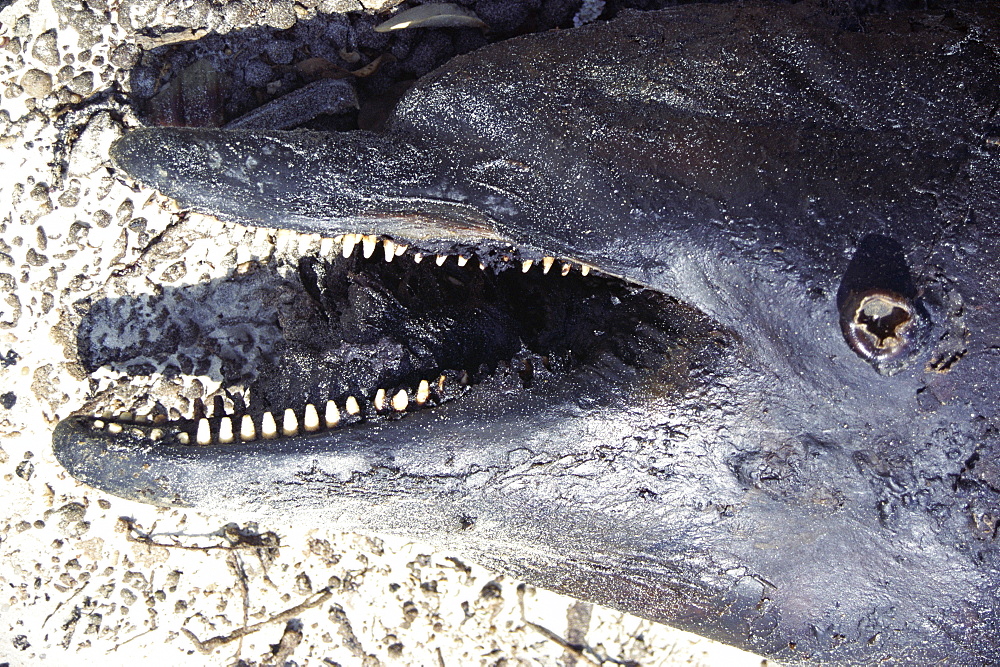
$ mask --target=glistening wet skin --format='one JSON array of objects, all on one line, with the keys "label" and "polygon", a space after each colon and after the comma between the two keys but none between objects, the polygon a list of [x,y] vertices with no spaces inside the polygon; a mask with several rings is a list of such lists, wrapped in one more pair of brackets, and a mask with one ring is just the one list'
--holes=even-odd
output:
[{"label": "glistening wet skin", "polygon": [[286,343],[272,347],[246,402],[224,418],[214,406],[179,430],[157,424],[73,417],[55,427],[54,453],[73,477],[123,497],[264,521],[290,521],[418,538],[532,583],[717,638],[786,662],[996,664],[1000,585],[998,435],[998,144],[996,140],[997,14],[978,6],[864,19],[863,30],[812,1],[786,5],[690,5],[583,28],[518,38],[457,58],[410,89],[379,134],[138,129],[111,149],[117,167],[181,204],[234,223],[340,237],[352,261],[327,263],[336,250],[304,261],[299,272],[312,297],[282,325]]}]

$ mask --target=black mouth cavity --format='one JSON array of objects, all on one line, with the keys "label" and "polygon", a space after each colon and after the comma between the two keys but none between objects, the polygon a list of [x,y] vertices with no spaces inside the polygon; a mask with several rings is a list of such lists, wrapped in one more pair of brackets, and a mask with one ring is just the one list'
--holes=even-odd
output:
[{"label": "black mouth cavity", "polygon": [[164,414],[142,417],[105,415],[92,421],[92,428],[145,441],[208,445],[305,435],[355,423],[391,420],[456,399],[469,391],[543,392],[547,382],[569,379],[580,373],[596,374],[610,393],[636,387],[638,381],[671,391],[686,383],[692,356],[710,329],[704,317],[663,294],[590,270],[588,266],[550,258],[523,260],[515,249],[466,248],[454,255],[424,254],[388,240],[348,235],[332,256],[305,256],[299,260],[299,274],[304,290],[294,318],[284,323],[284,337],[249,388],[249,402],[236,397],[230,415],[220,403],[197,409],[193,419],[170,422]]}]

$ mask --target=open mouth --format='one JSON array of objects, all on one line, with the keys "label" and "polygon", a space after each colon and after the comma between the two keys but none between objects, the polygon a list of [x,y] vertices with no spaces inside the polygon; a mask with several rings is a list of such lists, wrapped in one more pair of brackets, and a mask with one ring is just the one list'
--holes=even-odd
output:
[{"label": "open mouth", "polygon": [[157,403],[134,412],[106,410],[107,395],[89,405],[91,415],[71,420],[90,437],[109,438],[119,445],[228,445],[320,435],[347,428],[362,429],[430,412],[448,403],[522,394],[529,400],[542,400],[553,387],[576,383],[605,397],[624,397],[639,392],[676,392],[688,384],[692,369],[715,330],[705,316],[663,294],[605,274],[587,265],[547,256],[527,257],[510,245],[454,245],[448,254],[433,254],[401,241],[370,235],[347,234],[324,240],[318,253],[299,257],[298,273],[309,307],[293,336],[288,332],[243,391],[226,392],[207,402],[195,401],[187,416]]}]

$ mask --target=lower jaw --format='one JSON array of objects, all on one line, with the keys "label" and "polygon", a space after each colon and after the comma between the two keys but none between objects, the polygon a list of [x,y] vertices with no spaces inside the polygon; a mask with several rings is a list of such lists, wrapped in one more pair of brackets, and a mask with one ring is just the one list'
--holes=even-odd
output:
[{"label": "lower jaw", "polygon": [[[405,418],[361,421],[311,433],[207,446],[184,445],[176,436],[191,424],[124,423],[83,416],[71,417],[58,425],[53,438],[55,454],[66,469],[79,480],[120,497],[163,506],[184,506],[255,515],[259,513],[296,518],[303,512],[343,512],[343,528],[378,529],[363,512],[351,517],[360,495],[374,508],[383,502],[388,508],[426,498],[439,503],[466,495],[477,485],[520,464],[530,467],[532,457],[549,458],[558,452],[586,445],[586,438],[623,428],[635,415],[635,403],[649,399],[609,390],[605,377],[586,371],[526,389],[505,390],[502,379],[494,377],[468,389],[463,399],[407,414]],[[163,434],[154,442],[149,432],[159,429]]]},{"label": "lower jaw", "polygon": [[[199,507],[232,515],[279,515],[291,519],[336,517],[339,528],[411,532],[464,530],[476,513],[468,504],[482,486],[521,467],[530,476],[534,465],[609,442],[649,418],[651,403],[661,406],[689,390],[692,366],[709,367],[719,350],[718,327],[705,316],[667,297],[563,260],[531,260],[496,252],[480,265],[475,255],[417,257],[413,248],[398,254],[398,244],[330,240],[319,245],[331,252],[300,257],[292,312],[308,314],[279,321],[286,339],[257,370],[257,378],[236,377],[250,392],[219,392],[211,400],[193,399],[185,412],[155,403],[137,411],[143,396],[111,410],[107,396],[90,404],[91,416],[72,417],[59,424],[53,437],[56,456],[75,478],[115,495],[155,505]],[[440,321],[481,322],[467,316],[476,309],[498,313],[496,326],[468,325],[477,331],[461,355],[448,350],[422,356],[409,337],[384,332],[396,328],[413,335],[413,322],[426,322],[433,331]],[[368,350],[383,350],[386,335],[408,351],[412,360],[404,373],[395,373],[400,359],[358,355],[358,372],[326,363],[345,341]],[[287,372],[291,358],[308,359],[300,378]]]}]

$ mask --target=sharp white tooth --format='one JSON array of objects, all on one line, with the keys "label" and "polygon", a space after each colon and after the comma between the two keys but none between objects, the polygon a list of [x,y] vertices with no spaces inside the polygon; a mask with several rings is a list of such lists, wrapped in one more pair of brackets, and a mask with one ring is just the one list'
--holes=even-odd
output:
[{"label": "sharp white tooth", "polygon": [[427,380],[421,380],[418,386],[416,394],[416,401],[419,405],[423,405],[429,397],[429,384]]},{"label": "sharp white tooth", "polygon": [[436,259],[435,261],[437,266],[443,266],[447,258],[447,255],[437,255]]},{"label": "sharp white tooth", "polygon": [[443,392],[445,383],[446,381],[446,376],[442,374],[442,375],[439,376],[437,384],[438,386],[439,392]]},{"label": "sharp white tooth", "polygon": [[408,248],[408,245],[403,245],[397,244],[395,250],[395,254],[396,256],[400,256],[404,254]]},{"label": "sharp white tooth", "polygon": [[163,432],[160,428],[155,428],[150,431],[149,436],[150,441],[159,441],[163,436]]},{"label": "sharp white tooth", "polygon": [[342,244],[344,240],[344,235],[337,235],[333,237],[334,241],[338,244]]},{"label": "sharp white tooth", "polygon": [[586,276],[590,274],[591,268],[590,266],[585,264],[581,264],[581,276]]},{"label": "sharp white tooth", "polygon": [[359,238],[359,235],[353,234],[345,234],[343,238],[343,247],[342,254],[344,258],[349,258],[352,254]]},{"label": "sharp white tooth", "polygon": [[413,261],[418,264],[422,261],[423,257],[424,256],[420,253],[415,253],[413,256]]},{"label": "sharp white tooth", "polygon": [[459,254],[457,261],[458,266],[460,267],[464,267],[468,263],[469,259],[470,258],[460,255]]},{"label": "sharp white tooth", "polygon": [[305,430],[309,432],[313,432],[319,430],[319,420],[316,408],[313,404],[307,404],[304,413],[303,425]]},{"label": "sharp white tooth", "polygon": [[295,412],[290,408],[286,408],[283,417],[282,434],[286,436],[295,436],[298,432],[298,421]]},{"label": "sharp white tooth", "polygon": [[287,243],[289,239],[292,235],[292,231],[285,229],[278,229],[275,236],[275,241],[276,245],[281,245]]},{"label": "sharp white tooth", "polygon": [[108,424],[107,430],[111,433],[116,435],[121,433],[124,430],[121,424],[114,422]]},{"label": "sharp white tooth", "polygon": [[299,253],[304,255],[308,253],[309,249],[321,242],[321,236],[316,233],[309,233],[300,236],[299,241]]},{"label": "sharp white tooth", "polygon": [[373,401],[376,410],[381,411],[384,409],[385,403],[385,399],[386,393],[384,389],[380,388],[377,391]]},{"label": "sharp white tooth", "polygon": [[93,423],[93,427],[97,429],[103,429],[106,425],[104,421],[102,420],[95,420]]},{"label": "sharp white tooth", "polygon": [[262,227],[257,227],[254,232],[254,239],[253,243],[256,247],[262,245],[266,247],[272,246],[273,244],[272,230]]},{"label": "sharp white tooth", "polygon": [[533,260],[526,260],[522,262],[522,273],[526,273],[529,271],[533,264]]},{"label": "sharp white tooth", "polygon": [[360,408],[358,403],[354,396],[349,396],[345,403],[345,408],[348,413],[355,416],[360,413]]},{"label": "sharp white tooth", "polygon": [[320,241],[319,253],[320,257],[327,257],[331,255],[333,251],[335,244],[335,240],[331,238],[327,237],[323,237]]},{"label": "sharp white tooth", "polygon": [[384,244],[384,256],[386,262],[391,262],[395,254],[396,248],[396,244],[392,241],[387,239],[383,242]]},{"label": "sharp white tooth", "polygon": [[544,257],[542,261],[543,267],[543,274],[547,274],[551,269],[555,261],[554,257]]},{"label": "sharp white tooth", "polygon": [[256,437],[256,431],[251,415],[244,415],[241,420],[240,437],[242,441],[253,441]]},{"label": "sharp white tooth", "polygon": [[328,428],[332,428],[338,425],[340,418],[340,414],[338,408],[333,400],[328,400],[326,405],[325,414],[325,423]]},{"label": "sharp white tooth", "polygon": [[220,422],[219,434],[218,438],[220,443],[226,444],[234,442],[232,419],[229,417],[223,417]]},{"label": "sharp white tooth", "polygon": [[394,409],[398,411],[402,411],[406,410],[408,403],[408,396],[405,390],[401,390],[392,397],[391,403]]},{"label": "sharp white tooth", "polygon": [[277,437],[277,428],[272,413],[270,411],[262,413],[261,434],[264,439],[273,439]]},{"label": "sharp white tooth", "polygon": [[571,266],[569,263],[563,263],[561,271],[561,276],[566,276],[570,272]]},{"label": "sharp white tooth", "polygon": [[199,445],[206,445],[211,443],[211,435],[209,421],[205,418],[201,418],[198,423],[196,438],[196,443]]},{"label": "sharp white tooth", "polygon": [[184,432],[180,432],[177,437],[179,442],[184,445],[188,445],[190,442],[190,437],[188,433]]},{"label": "sharp white tooth", "polygon": [[481,262],[479,263],[479,267],[481,270],[485,270],[486,268],[485,264]]},{"label": "sharp white tooth", "polygon": [[372,235],[362,236],[362,241],[363,255],[366,259],[371,257],[373,255],[377,242],[377,238]]}]

